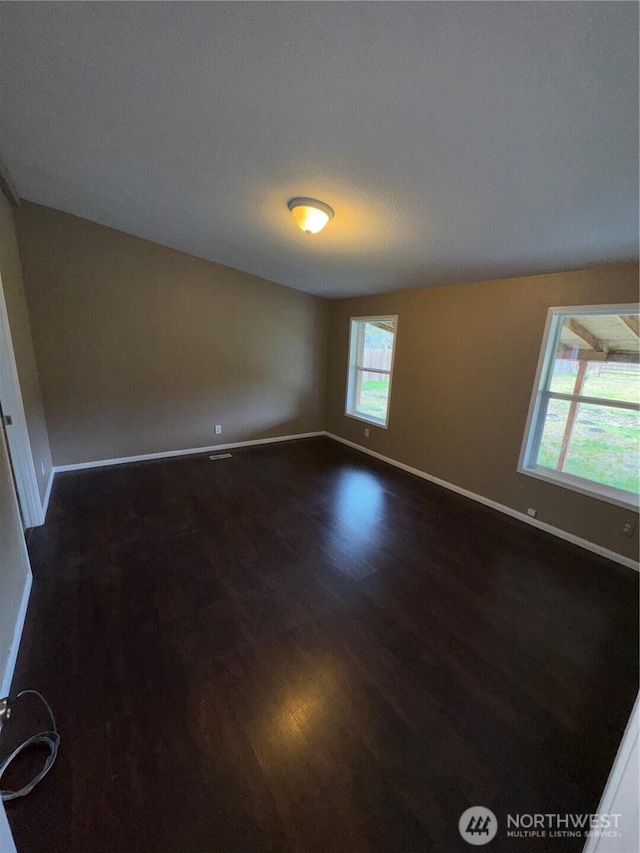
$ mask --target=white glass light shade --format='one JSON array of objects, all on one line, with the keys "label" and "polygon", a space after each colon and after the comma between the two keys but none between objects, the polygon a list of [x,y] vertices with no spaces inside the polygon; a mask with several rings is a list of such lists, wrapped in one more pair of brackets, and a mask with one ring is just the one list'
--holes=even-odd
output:
[{"label": "white glass light shade", "polygon": [[292,213],[296,222],[302,231],[308,234],[314,234],[319,232],[323,229],[334,214],[333,210],[326,204],[317,200],[308,198],[294,198],[289,201],[288,206]]}]

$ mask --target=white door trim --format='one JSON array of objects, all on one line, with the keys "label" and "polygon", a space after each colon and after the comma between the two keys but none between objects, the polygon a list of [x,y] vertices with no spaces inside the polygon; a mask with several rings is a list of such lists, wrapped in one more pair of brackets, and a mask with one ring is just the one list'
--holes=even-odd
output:
[{"label": "white door trim", "polygon": [[598,814],[617,815],[619,821],[618,830],[621,837],[592,837],[587,840],[583,853],[623,853],[640,849],[639,771],[640,767],[640,712],[639,707],[640,695],[636,699],[598,808]]},{"label": "white door trim", "polygon": [[6,813],[2,802],[0,802],[0,849],[5,853],[17,853],[14,840],[11,831],[6,815]]},{"label": "white door trim", "polygon": [[[9,653],[4,672],[0,674],[1,676],[0,691],[0,697],[8,696],[10,691],[25,623],[32,585],[32,575],[30,571],[25,580],[25,582],[19,610],[14,628],[14,633]],[[28,562],[28,556],[25,545],[25,557]]]},{"label": "white door trim", "polygon": [[11,418],[12,424],[6,426],[7,439],[25,528],[43,524],[44,518],[22,397],[19,381],[2,281],[0,276],[0,398],[4,415]]}]

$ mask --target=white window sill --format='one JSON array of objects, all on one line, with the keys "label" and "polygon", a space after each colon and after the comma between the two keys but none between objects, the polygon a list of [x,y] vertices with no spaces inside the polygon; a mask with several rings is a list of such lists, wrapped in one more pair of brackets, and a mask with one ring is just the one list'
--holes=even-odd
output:
[{"label": "white window sill", "polygon": [[518,466],[518,472],[591,497],[631,510],[639,512],[640,497],[624,490],[595,483],[588,480],[541,466],[527,467]]},{"label": "white window sill", "polygon": [[372,417],[368,417],[359,413],[345,412],[345,416],[379,427],[383,429],[387,429],[387,421],[376,419]]}]

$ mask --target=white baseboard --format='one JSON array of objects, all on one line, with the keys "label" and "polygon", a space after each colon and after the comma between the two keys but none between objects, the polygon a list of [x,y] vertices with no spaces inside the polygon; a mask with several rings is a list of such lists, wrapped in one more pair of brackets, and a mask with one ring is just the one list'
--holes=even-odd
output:
[{"label": "white baseboard", "polygon": [[0,698],[9,695],[24,625],[29,601],[32,583],[32,576],[30,571],[27,576],[17,617],[8,658],[2,678],[2,683],[0,689]]},{"label": "white baseboard", "polygon": [[43,523],[46,521],[47,512],[54,480],[55,474],[55,470],[52,466],[50,473],[49,478],[42,503]]},{"label": "white baseboard", "polygon": [[282,442],[325,435],[330,438],[426,480],[471,499],[555,536],[634,570],[640,571],[640,563],[632,559],[537,519],[532,518],[524,513],[436,477],[332,433],[325,431],[316,431],[307,433],[200,447],[66,465],[54,466],[43,504],[45,515],[54,475],[59,472],[83,470],[93,468],[188,455]]},{"label": "white baseboard", "polygon": [[325,432],[326,436],[421,478],[436,484],[501,512],[569,542],[634,570],[640,571],[640,565],[637,561],[534,518],[512,508],[431,475],[425,472],[385,456],[370,449],[329,432]]},{"label": "white baseboard", "polygon": [[170,451],[117,458],[57,466],[53,469],[54,473],[72,471],[144,461],[188,455],[194,455],[214,451],[222,451],[237,448],[283,442],[294,440],[321,436],[325,434],[322,430],[307,433],[252,440]]}]

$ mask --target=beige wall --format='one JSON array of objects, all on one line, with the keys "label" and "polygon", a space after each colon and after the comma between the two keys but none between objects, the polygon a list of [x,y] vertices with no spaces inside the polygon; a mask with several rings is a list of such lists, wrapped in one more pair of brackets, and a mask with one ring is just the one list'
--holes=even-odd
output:
[{"label": "beige wall", "polygon": [[13,346],[30,441],[41,499],[44,498],[52,466],[50,449],[32,340],[30,321],[23,285],[23,279],[12,208],[0,194],[0,273],[7,310]]},{"label": "beige wall", "polygon": [[[316,431],[324,428],[327,303],[320,299],[55,210],[24,202],[17,212],[18,235],[39,373],[54,465],[62,465]],[[214,424],[224,427],[220,438],[214,435]]]},{"label": "beige wall", "polygon": [[[637,560],[639,536],[627,537],[620,531],[625,520],[637,521],[637,513],[516,473],[516,469],[548,307],[552,306],[635,302],[638,298],[638,266],[630,263],[559,274],[399,292],[335,301],[331,307],[327,427],[328,431],[456,485],[525,513],[528,507],[536,508],[540,520]],[[364,439],[364,423],[344,416],[349,320],[352,316],[399,314],[396,352],[388,430],[370,426],[370,439]]]}]

